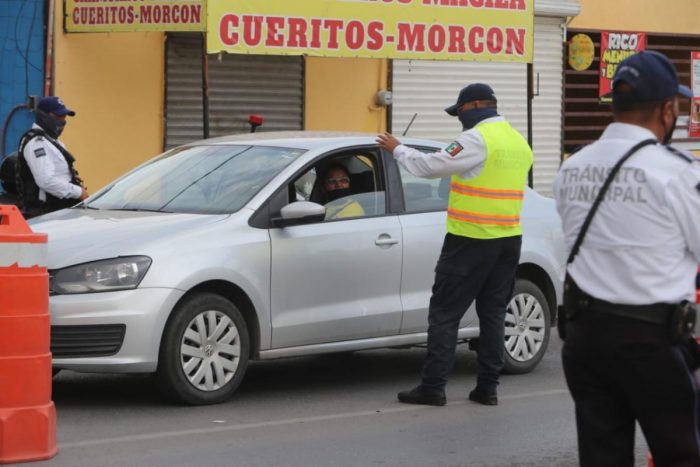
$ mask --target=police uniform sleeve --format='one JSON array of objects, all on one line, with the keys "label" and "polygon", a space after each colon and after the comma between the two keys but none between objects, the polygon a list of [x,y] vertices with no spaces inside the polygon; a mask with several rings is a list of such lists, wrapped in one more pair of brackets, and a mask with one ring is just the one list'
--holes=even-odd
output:
[{"label": "police uniform sleeve", "polygon": [[[57,198],[79,198],[82,192],[81,187],[71,183],[58,175],[53,154],[54,151],[58,152],[55,148],[42,137],[37,137],[29,141],[25,147],[23,155],[34,177],[37,186],[45,192]],[[59,157],[64,157],[59,153]]]},{"label": "police uniform sleeve", "polygon": [[685,238],[689,249],[700,264],[700,162],[692,162],[688,170],[684,170],[680,175],[669,183],[666,189],[666,197],[670,208],[674,214]]},{"label": "police uniform sleeve", "polygon": [[[474,130],[469,130],[464,132],[453,142],[445,148],[437,152],[431,153],[425,153],[404,145],[397,146],[394,151],[394,155],[398,162],[404,166],[411,173],[419,177],[430,178],[441,178],[455,174],[465,174],[483,166],[486,159],[486,145],[480,133]],[[473,178],[474,174],[463,178]]]}]

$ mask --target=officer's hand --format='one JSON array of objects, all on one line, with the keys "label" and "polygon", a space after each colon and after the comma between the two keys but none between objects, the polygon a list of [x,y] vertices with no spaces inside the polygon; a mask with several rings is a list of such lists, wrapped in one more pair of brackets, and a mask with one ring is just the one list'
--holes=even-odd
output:
[{"label": "officer's hand", "polygon": [[81,200],[83,200],[90,196],[89,195],[85,187],[82,187],[81,192],[81,194],[79,198]]},{"label": "officer's hand", "polygon": [[376,141],[380,147],[388,151],[393,154],[394,149],[401,144],[399,140],[391,134],[387,132],[377,136]]}]

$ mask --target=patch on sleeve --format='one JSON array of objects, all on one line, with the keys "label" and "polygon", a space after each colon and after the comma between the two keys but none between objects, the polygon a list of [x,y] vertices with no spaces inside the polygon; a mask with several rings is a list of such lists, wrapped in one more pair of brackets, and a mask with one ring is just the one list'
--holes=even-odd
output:
[{"label": "patch on sleeve", "polygon": [[454,157],[464,149],[462,145],[459,142],[455,141],[445,148],[445,150],[450,156]]},{"label": "patch on sleeve", "polygon": [[40,158],[38,157],[42,157],[46,155],[45,149],[43,148],[38,148],[34,150],[35,157]]}]

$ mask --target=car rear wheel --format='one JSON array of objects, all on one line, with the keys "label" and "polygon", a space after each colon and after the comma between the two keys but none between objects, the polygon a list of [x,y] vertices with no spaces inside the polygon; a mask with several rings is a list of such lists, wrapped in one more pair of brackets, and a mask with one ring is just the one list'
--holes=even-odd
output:
[{"label": "car rear wheel", "polygon": [[505,326],[505,354],[503,372],[513,374],[527,373],[533,370],[542,358],[547,348],[550,336],[551,326],[551,320],[549,306],[543,293],[533,282],[523,279],[516,279],[513,296],[507,307]]},{"label": "car rear wheel", "polygon": [[166,326],[160,348],[157,376],[161,388],[166,395],[179,402],[194,405],[214,404],[222,402],[230,398],[243,379],[249,361],[249,336],[246,323],[239,309],[230,301],[218,295],[207,293],[198,293],[185,298],[174,310]]}]

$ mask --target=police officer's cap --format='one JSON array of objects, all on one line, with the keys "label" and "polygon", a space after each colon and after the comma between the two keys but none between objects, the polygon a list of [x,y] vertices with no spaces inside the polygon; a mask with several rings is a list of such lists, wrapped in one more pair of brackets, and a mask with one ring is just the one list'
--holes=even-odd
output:
[{"label": "police officer's cap", "polygon": [[67,108],[61,99],[55,96],[47,96],[40,99],[37,105],[38,109],[46,113],[52,113],[59,116],[75,116],[75,112]]},{"label": "police officer's cap", "polygon": [[[625,59],[618,65],[612,81],[612,94],[613,100],[633,102],[662,102],[677,95],[692,98],[692,91],[687,87],[680,84],[676,70],[671,61],[661,53],[653,51],[641,51]],[[619,84],[624,82],[632,89],[622,93],[619,88]]]},{"label": "police officer's cap", "polygon": [[463,88],[460,92],[456,103],[446,108],[445,110],[449,115],[456,116],[458,115],[458,110],[464,103],[480,100],[485,100],[496,101],[497,99],[493,90],[489,85],[481,83],[473,83]]}]

